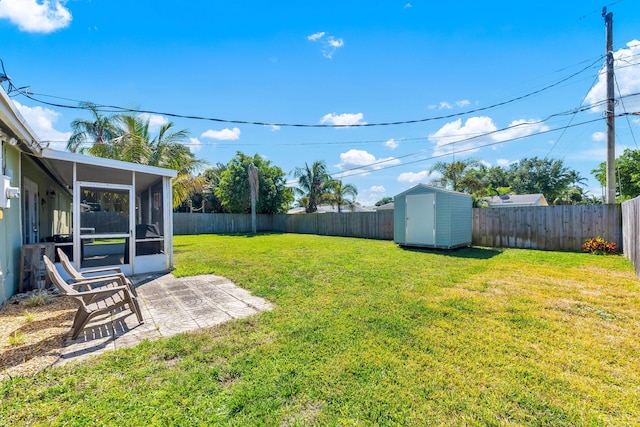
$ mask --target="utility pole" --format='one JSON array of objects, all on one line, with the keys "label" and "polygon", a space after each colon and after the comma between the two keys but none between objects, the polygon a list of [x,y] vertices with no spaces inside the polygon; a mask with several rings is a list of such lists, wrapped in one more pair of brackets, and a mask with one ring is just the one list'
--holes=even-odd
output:
[{"label": "utility pole", "polygon": [[613,46],[613,15],[610,11],[608,14],[604,6],[602,14],[605,20],[606,34],[606,42],[607,96],[606,118],[607,128],[607,147],[606,170],[606,185],[605,204],[614,204],[616,195],[615,172],[615,118],[614,69]]}]

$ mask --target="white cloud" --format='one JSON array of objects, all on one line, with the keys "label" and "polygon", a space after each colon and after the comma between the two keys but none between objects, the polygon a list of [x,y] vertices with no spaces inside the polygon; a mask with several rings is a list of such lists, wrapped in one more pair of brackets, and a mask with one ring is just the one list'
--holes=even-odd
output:
[{"label": "white cloud", "polygon": [[468,153],[478,151],[481,147],[485,145],[530,135],[534,133],[549,130],[547,126],[534,120],[527,120],[523,119],[513,121],[505,130],[499,131],[490,117],[482,116],[478,116],[467,119],[463,126],[461,118],[450,122],[441,127],[437,132],[429,135],[429,140],[436,144],[434,150],[434,156],[446,155],[454,152],[464,152]]},{"label": "white cloud", "polygon": [[390,139],[385,142],[385,146],[393,150],[397,148],[399,145],[399,144],[394,138]]},{"label": "white cloud", "polygon": [[491,136],[494,141],[503,141],[526,136],[539,132],[545,132],[549,130],[548,126],[536,120],[531,120],[520,119],[511,122],[508,127],[504,130],[496,133]]},{"label": "white cloud", "polygon": [[445,101],[441,101],[439,105],[439,109],[451,109],[453,108],[451,104]]},{"label": "white cloud", "polygon": [[336,48],[343,47],[344,45],[344,40],[340,38],[339,39],[335,39],[333,36],[329,36],[331,37],[328,37],[327,41],[330,47]]},{"label": "white cloud", "polygon": [[202,148],[202,142],[197,138],[190,138],[192,137],[189,138],[190,142],[189,147],[192,153],[195,153],[201,150]]},{"label": "white cloud", "polygon": [[406,184],[410,184],[425,183],[434,178],[435,174],[430,175],[428,170],[424,170],[426,171],[421,171],[416,173],[412,172],[408,172],[402,173],[398,176],[397,181]]},{"label": "white cloud", "polygon": [[[478,117],[470,117],[463,125],[460,119],[447,123],[434,133],[429,135],[429,140],[435,143],[434,154],[436,156],[448,154],[454,151],[459,151],[468,150],[467,152],[479,151],[478,146],[485,144],[490,140],[490,136],[478,137],[480,135],[495,131],[497,129],[491,118],[484,116]],[[467,138],[479,137],[468,141]]]},{"label": "white cloud", "polygon": [[72,20],[72,16],[69,10],[62,5],[67,2],[57,0],[0,0],[0,19],[7,19],[14,24],[18,26],[21,31],[40,33],[49,33],[68,26]]},{"label": "white cloud", "polygon": [[430,110],[434,110],[434,109],[438,108],[438,106],[434,104],[429,104],[427,108]]},{"label": "white cloud", "polygon": [[70,132],[60,132],[53,127],[55,123],[61,115],[56,111],[38,106],[32,107],[25,106],[14,100],[14,103],[20,113],[31,127],[38,137],[44,142],[49,142],[49,147],[58,150],[65,150],[67,141],[73,133]]},{"label": "white cloud", "polygon": [[[616,95],[624,96],[640,92],[640,41],[636,40],[631,40],[627,45],[627,49],[622,48],[614,53],[615,78],[617,83],[616,90]],[[599,113],[604,111],[606,106],[606,64],[604,64],[599,75],[598,81],[590,90],[585,99],[586,103],[592,105],[591,111]],[[626,109],[628,110],[637,108],[640,103],[637,97],[629,97],[623,99]]]},{"label": "white cloud", "polygon": [[411,3],[406,3],[404,6],[405,9],[411,8],[413,7]]},{"label": "white cloud", "polygon": [[323,56],[329,59],[332,59],[334,54],[337,49],[344,46],[344,40],[340,38],[336,40],[333,36],[329,36],[326,41],[326,44],[322,51]]},{"label": "white cloud", "polygon": [[455,102],[458,107],[462,107],[470,105],[470,101],[468,100],[460,100]]},{"label": "white cloud", "polygon": [[513,162],[510,161],[506,159],[497,159],[496,164],[501,167],[506,167],[513,163]]},{"label": "white cloud", "polygon": [[400,164],[400,160],[394,157],[382,158],[377,158],[372,154],[364,150],[352,149],[348,151],[340,154],[340,163],[335,166],[342,170],[349,170],[358,168],[359,172],[366,171],[377,170],[392,165]]},{"label": "white cloud", "polygon": [[279,131],[281,130],[281,126],[276,125],[272,125],[271,128],[272,131],[275,132]]},{"label": "white cloud", "polygon": [[322,46],[322,50],[321,51],[324,56],[329,59],[332,59],[334,54],[337,49],[343,47],[345,43],[343,38],[336,38],[333,36],[329,36],[325,37],[326,33],[324,32],[318,32],[307,36],[307,40],[314,42],[321,42]]},{"label": "white cloud", "polygon": [[146,113],[142,113],[137,116],[141,119],[149,122],[149,131],[155,132],[159,130],[161,126],[163,126],[169,123],[168,119],[161,115]]},{"label": "white cloud", "polygon": [[366,122],[362,121],[363,117],[363,113],[342,113],[344,114],[329,113],[322,117],[320,121],[321,124],[328,124],[342,126],[349,126],[366,124]]},{"label": "white cloud", "polygon": [[371,186],[371,187],[360,192],[359,193],[357,199],[363,206],[372,206],[386,195],[386,190],[384,186]]},{"label": "white cloud", "polygon": [[605,141],[606,139],[606,134],[603,132],[596,132],[592,134],[592,140],[598,142]]},{"label": "white cloud", "polygon": [[318,32],[307,36],[307,40],[314,41],[316,41],[322,38],[327,33],[323,32]]},{"label": "white cloud", "polygon": [[201,138],[209,138],[219,140],[239,140],[241,132],[239,128],[235,127],[232,129],[226,128],[222,130],[208,130],[201,134]]}]

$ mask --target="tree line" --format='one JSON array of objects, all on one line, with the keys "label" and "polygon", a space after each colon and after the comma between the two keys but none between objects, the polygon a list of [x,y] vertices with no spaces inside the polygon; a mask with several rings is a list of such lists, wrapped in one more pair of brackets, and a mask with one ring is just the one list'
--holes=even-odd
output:
[{"label": "tree line", "polygon": [[601,199],[588,193],[584,188],[586,178],[582,177],[577,171],[565,166],[561,159],[531,157],[522,159],[511,164],[507,167],[497,166],[488,166],[478,160],[470,159],[459,160],[451,162],[437,162],[428,172],[434,175],[433,184],[456,191],[467,193],[473,196],[474,206],[481,207],[486,204],[486,198],[493,196],[528,194],[543,194],[549,204],[584,204],[601,203]]},{"label": "tree line", "polygon": [[225,164],[219,163],[203,172],[200,177],[203,181],[203,191],[195,192],[183,205],[181,210],[190,212],[202,210],[209,212],[236,213],[250,213],[250,188],[247,176],[249,165],[253,164],[258,172],[259,180],[256,212],[262,214],[286,213],[298,195],[298,203],[308,213],[317,212],[319,204],[335,206],[340,213],[344,207],[354,208],[358,189],[353,185],[331,177],[324,161],[315,161],[310,165],[306,163],[304,167],[295,168],[291,173],[297,181],[297,186],[290,187],[286,185],[287,174],[279,167],[257,154],[250,156],[238,151],[235,157]]}]

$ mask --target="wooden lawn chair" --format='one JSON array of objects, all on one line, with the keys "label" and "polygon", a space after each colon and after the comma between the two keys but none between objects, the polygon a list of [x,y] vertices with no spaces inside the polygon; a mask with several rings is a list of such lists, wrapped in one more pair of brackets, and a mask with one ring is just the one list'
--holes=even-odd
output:
[{"label": "wooden lawn chair", "polygon": [[[136,314],[139,324],[143,324],[144,322],[136,296],[131,293],[128,286],[117,280],[115,280],[109,285],[85,291],[79,291],[63,280],[52,261],[45,255],[43,259],[45,263],[47,273],[53,284],[59,289],[62,294],[74,299],[79,306],[74,318],[72,329],[72,339],[76,338],[91,319],[95,316],[113,311],[118,308],[127,304],[130,310]],[[105,281],[104,277],[95,279],[86,279],[85,284],[89,285]]]},{"label": "wooden lawn chair", "polygon": [[[57,248],[57,252],[60,262],[64,269],[71,277],[73,281],[72,285],[77,286],[83,286],[87,289],[92,289],[90,284],[86,282],[92,279],[102,278],[103,282],[107,280],[119,280],[129,287],[129,291],[136,297],[137,293],[132,283],[122,272],[118,267],[109,267],[84,270],[82,273],[76,270],[66,254],[61,248]],[[110,274],[96,274],[99,273],[106,273],[111,272]],[[91,275],[86,277],[85,274]]]}]

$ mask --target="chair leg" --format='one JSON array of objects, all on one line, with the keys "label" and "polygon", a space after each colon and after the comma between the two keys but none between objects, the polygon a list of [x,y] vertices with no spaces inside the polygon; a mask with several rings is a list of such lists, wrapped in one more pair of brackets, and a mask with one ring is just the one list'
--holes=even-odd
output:
[{"label": "chair leg", "polygon": [[127,287],[128,285],[129,290],[133,297],[138,297],[137,292],[134,285],[133,284],[130,279],[127,278],[126,281]]},{"label": "chair leg", "polygon": [[144,320],[142,316],[139,304],[137,298],[134,296],[128,296],[129,304],[130,309],[135,313],[139,322],[139,324],[143,324]]},{"label": "chair leg", "polygon": [[80,309],[76,314],[74,321],[72,339],[76,339],[77,337],[84,328],[88,322],[90,318],[90,314],[86,312]]},{"label": "chair leg", "polygon": [[144,322],[141,312],[137,297],[133,296],[130,292],[124,290],[124,296],[125,302],[128,306],[130,311],[136,314],[139,324],[143,324]]}]

